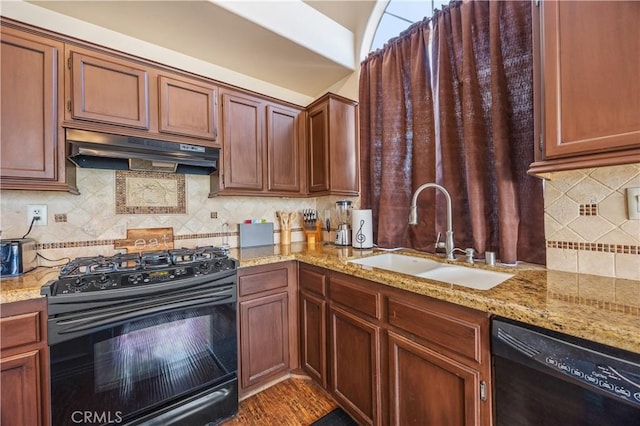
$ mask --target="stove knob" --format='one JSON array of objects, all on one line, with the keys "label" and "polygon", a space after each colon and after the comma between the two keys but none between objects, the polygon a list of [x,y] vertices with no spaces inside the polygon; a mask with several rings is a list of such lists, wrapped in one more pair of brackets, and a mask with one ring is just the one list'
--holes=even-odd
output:
[{"label": "stove knob", "polygon": [[209,270],[210,269],[210,265],[209,262],[203,262],[199,267],[201,271],[205,272]]},{"label": "stove knob", "polygon": [[107,283],[105,282],[109,281],[109,276],[105,274],[104,274],[102,275],[101,275],[99,279],[100,283]]},{"label": "stove knob", "polygon": [[85,278],[81,277],[79,277],[75,279],[71,284],[72,287],[78,288],[83,286],[86,285],[86,281]]}]

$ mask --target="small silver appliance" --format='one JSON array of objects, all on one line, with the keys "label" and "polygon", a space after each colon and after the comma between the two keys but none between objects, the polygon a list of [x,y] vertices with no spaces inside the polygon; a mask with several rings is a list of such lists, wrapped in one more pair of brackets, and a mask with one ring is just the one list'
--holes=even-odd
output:
[{"label": "small silver appliance", "polygon": [[351,245],[351,220],[352,202],[348,200],[336,201],[336,207],[338,223],[336,234],[335,244],[341,246],[347,246]]}]

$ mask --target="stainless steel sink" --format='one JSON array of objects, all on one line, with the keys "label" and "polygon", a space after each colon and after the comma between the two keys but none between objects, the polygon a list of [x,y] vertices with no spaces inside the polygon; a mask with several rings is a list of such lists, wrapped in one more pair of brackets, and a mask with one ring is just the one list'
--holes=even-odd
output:
[{"label": "stainless steel sink", "polygon": [[488,290],[511,278],[514,274],[442,263],[433,260],[420,257],[394,253],[386,253],[365,258],[349,260],[348,262],[358,264],[364,267],[377,268],[443,282],[480,290]]}]

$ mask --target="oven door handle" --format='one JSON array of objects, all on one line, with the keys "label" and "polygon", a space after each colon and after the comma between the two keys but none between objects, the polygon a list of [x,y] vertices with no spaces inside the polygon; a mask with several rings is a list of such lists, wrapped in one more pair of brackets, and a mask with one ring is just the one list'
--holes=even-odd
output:
[{"label": "oven door handle", "polygon": [[132,310],[131,309],[86,316],[79,318],[56,319],[54,318],[49,320],[49,329],[48,342],[50,346],[68,340],[87,334],[87,330],[96,331],[106,328],[120,325],[132,319],[141,319],[151,315],[167,311],[179,309],[207,307],[225,302],[231,303],[235,302],[235,298],[233,294],[224,294],[222,295],[214,295],[186,301],[166,303],[160,302],[150,306]]}]

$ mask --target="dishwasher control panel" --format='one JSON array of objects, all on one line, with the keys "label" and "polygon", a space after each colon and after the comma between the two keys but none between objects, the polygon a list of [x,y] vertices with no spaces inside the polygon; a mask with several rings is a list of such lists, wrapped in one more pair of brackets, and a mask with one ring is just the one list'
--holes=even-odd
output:
[{"label": "dishwasher control panel", "polygon": [[608,392],[636,403],[640,404],[640,378],[629,372],[621,371],[611,366],[567,358],[560,358],[552,356],[544,356],[544,363],[558,371],[575,379],[579,380]]}]

